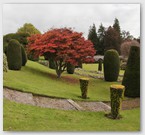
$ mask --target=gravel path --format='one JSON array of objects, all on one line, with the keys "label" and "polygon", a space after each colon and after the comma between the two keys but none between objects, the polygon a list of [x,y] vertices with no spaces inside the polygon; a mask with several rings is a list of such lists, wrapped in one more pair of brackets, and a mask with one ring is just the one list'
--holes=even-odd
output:
[{"label": "gravel path", "polygon": [[[7,88],[4,88],[3,93],[4,98],[6,98],[6,99],[20,103],[34,105],[32,106],[37,106],[45,108],[52,108],[64,110],[71,110],[88,111],[96,111],[94,112],[103,111],[110,111],[110,103],[96,102],[78,101],[74,101],[70,99],[62,99],[54,98],[39,96],[34,95],[30,93],[22,92],[16,90],[12,90]],[[140,102],[139,98],[138,98],[134,100],[124,101],[123,102],[123,109],[131,109],[135,107],[139,107],[140,106]]]}]

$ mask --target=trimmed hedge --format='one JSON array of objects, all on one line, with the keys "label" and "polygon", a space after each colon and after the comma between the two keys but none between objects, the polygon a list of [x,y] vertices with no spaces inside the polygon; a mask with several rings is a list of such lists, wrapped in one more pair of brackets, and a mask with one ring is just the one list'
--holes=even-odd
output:
[{"label": "trimmed hedge", "polygon": [[11,39],[16,39],[18,41],[20,41],[18,42],[24,46],[26,46],[28,44],[27,37],[31,36],[27,33],[11,33],[9,34],[8,34],[4,36],[3,37],[3,50],[6,54],[7,48],[7,47]]},{"label": "trimmed hedge", "polygon": [[21,48],[22,58],[22,66],[26,66],[25,65],[27,62],[27,55],[23,46],[21,44]]},{"label": "trimmed hedge", "polygon": [[103,61],[104,60],[100,59],[98,61],[98,71],[102,71],[102,65]]},{"label": "trimmed hedge", "polygon": [[140,97],[140,48],[136,46],[132,46],[130,50],[129,56],[127,64],[124,75],[122,83],[126,88],[125,92],[125,96],[130,97]]},{"label": "trimmed hedge", "polygon": [[85,99],[87,98],[87,93],[88,89],[89,79],[87,78],[81,78],[79,79],[80,83],[80,86],[82,98]]},{"label": "trimmed hedge", "polygon": [[111,85],[110,87],[110,91],[111,105],[111,115],[113,119],[121,118],[120,117],[120,112],[122,105],[122,99],[124,98],[124,94],[125,88],[123,85]]},{"label": "trimmed hedge", "polygon": [[10,41],[7,48],[7,56],[8,66],[10,70],[20,70],[22,65],[22,59],[21,46],[19,42],[17,40],[14,39],[10,40]]},{"label": "trimmed hedge", "polygon": [[119,73],[120,67],[120,62],[119,55],[117,51],[113,49],[109,49],[111,50],[106,51],[104,57],[104,77],[105,81],[109,81],[111,82],[113,81],[117,81]]},{"label": "trimmed hedge", "polygon": [[67,73],[69,74],[73,74],[75,69],[75,66],[69,63],[67,63]]},{"label": "trimmed hedge", "polygon": [[3,71],[6,72],[8,71],[8,67],[7,58],[4,52],[3,54]]}]

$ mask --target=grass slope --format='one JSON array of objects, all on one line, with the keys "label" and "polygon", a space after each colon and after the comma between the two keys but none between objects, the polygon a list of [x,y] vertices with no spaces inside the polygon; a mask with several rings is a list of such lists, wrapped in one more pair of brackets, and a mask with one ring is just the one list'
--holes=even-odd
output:
[{"label": "grass slope", "polygon": [[[14,71],[10,70],[6,73],[4,73],[4,86],[10,87],[16,89],[24,91],[29,92],[51,96],[66,98],[76,99],[78,100],[82,100],[80,97],[81,94],[80,89],[79,82],[79,78],[82,76],[74,75],[67,74],[66,71],[59,80],[56,76],[55,70],[50,69],[42,65],[35,62],[29,61],[28,61],[26,66],[24,67],[19,71]],[[94,79],[90,78],[88,93],[88,95],[89,99],[86,100],[91,100],[106,101],[110,100],[109,88],[111,84],[117,83],[120,84],[117,82],[106,82],[102,80],[98,79]]]},{"label": "grass slope", "polygon": [[9,100],[4,100],[4,131],[139,131],[140,129],[140,112],[139,108],[131,110],[123,111],[121,113],[123,117],[122,119],[118,120],[114,120],[104,117],[104,112],[92,112],[72,111],[67,111],[52,109],[41,108],[33,106],[20,104],[8,101]]}]

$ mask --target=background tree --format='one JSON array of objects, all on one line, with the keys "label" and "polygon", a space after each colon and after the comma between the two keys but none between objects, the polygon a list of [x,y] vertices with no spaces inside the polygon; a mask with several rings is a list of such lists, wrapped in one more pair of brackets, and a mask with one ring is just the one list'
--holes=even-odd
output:
[{"label": "background tree", "polygon": [[88,37],[88,41],[89,40],[93,43],[95,51],[96,50],[98,50],[98,37],[97,36],[95,24],[92,25],[94,26],[90,26]]},{"label": "background tree", "polygon": [[131,46],[138,46],[139,48],[139,43],[135,40],[128,40],[124,41],[121,45],[121,54],[124,58],[128,58]]},{"label": "background tree", "polygon": [[119,54],[120,52],[120,47],[119,42],[118,38],[119,40],[119,35],[117,31],[113,28],[110,26],[105,33],[104,42],[105,51],[109,50],[110,49],[114,49],[118,51]]},{"label": "background tree", "polygon": [[22,27],[18,29],[17,33],[28,33],[30,35],[37,34],[41,34],[41,32],[36,28],[35,27],[35,26],[30,23],[25,23]]},{"label": "background tree", "polygon": [[122,39],[123,41],[128,40],[133,40],[133,36],[131,35],[129,31],[127,31],[123,30],[121,33]]},{"label": "background tree", "polygon": [[105,28],[102,24],[101,22],[101,25],[99,27],[97,35],[98,35],[98,49],[97,54],[104,55],[104,42],[105,32]]},{"label": "background tree", "polygon": [[119,20],[116,18],[115,18],[113,26],[114,29],[121,35],[120,25],[119,24]]},{"label": "background tree", "polygon": [[56,66],[56,70],[57,76],[59,79],[61,75],[64,70],[66,69],[67,63],[69,63],[73,65],[77,65],[79,61],[84,62],[92,62],[94,61],[93,57],[95,53],[95,51],[91,42],[92,41],[87,40],[86,41],[84,37],[82,37],[82,33],[80,33],[76,32],[71,29],[65,28],[62,28],[58,29],[52,29],[45,33],[41,35],[32,35],[29,39],[28,50],[31,51],[35,51],[35,55],[41,56],[45,54],[46,56],[46,53],[48,57],[50,60],[50,58],[54,60]]},{"label": "background tree", "polygon": [[119,36],[118,37],[118,52],[120,55],[120,47],[122,40],[121,31],[119,21],[116,17],[114,21],[113,28],[115,29]]}]

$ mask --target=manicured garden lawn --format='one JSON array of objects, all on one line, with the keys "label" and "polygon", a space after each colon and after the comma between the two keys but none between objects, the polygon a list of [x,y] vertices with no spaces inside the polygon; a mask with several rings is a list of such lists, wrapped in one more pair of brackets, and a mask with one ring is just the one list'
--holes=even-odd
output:
[{"label": "manicured garden lawn", "polygon": [[11,102],[8,100],[4,100],[4,130],[7,131],[139,131],[140,129],[140,110],[139,108],[131,110],[123,111],[121,113],[123,117],[122,119],[118,120],[114,120],[104,117],[105,112],[93,112],[73,111],[66,111],[53,109],[41,108],[33,106],[20,104],[19,103]]},{"label": "manicured garden lawn", "polygon": [[[98,64],[96,63],[94,64],[83,64],[83,68],[84,70],[93,71],[98,71]],[[123,75],[124,74],[124,70],[120,70],[120,73],[118,74]],[[103,64],[102,66],[102,72],[103,70]]]},{"label": "manicured garden lawn", "polygon": [[[79,84],[79,78],[83,76],[73,75],[65,73],[63,73],[62,78],[58,79],[56,76],[55,70],[50,69],[36,62],[28,61],[26,66],[24,67],[19,71],[14,71],[10,70],[6,73],[4,73],[4,86],[24,91],[45,95],[58,97],[75,99],[79,100],[83,100],[80,97],[81,94]],[[116,83],[121,84],[118,82],[106,82],[103,80],[90,78],[88,95],[89,99],[86,100],[91,100],[106,101],[110,100],[110,96],[109,89],[110,85]]]}]

